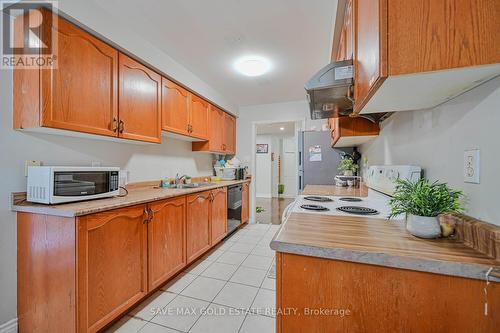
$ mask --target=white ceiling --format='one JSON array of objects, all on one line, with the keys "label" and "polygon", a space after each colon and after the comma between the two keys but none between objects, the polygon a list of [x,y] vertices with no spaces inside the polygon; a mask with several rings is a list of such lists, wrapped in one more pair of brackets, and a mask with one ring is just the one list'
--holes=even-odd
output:
[{"label": "white ceiling", "polygon": [[[305,95],[303,86],[312,75],[329,61],[330,46],[337,0],[141,0],[95,0],[98,5],[115,17],[120,17],[127,26],[191,71],[239,106],[243,106],[290,101],[303,99]],[[252,78],[236,73],[232,67],[234,61],[240,56],[258,54],[269,58],[273,65],[272,71],[262,77]]]},{"label": "white ceiling", "polygon": [[[279,123],[259,124],[256,127],[256,133],[259,135],[270,134],[293,135],[295,132],[295,122],[277,122]],[[280,129],[283,128],[283,130]]]}]

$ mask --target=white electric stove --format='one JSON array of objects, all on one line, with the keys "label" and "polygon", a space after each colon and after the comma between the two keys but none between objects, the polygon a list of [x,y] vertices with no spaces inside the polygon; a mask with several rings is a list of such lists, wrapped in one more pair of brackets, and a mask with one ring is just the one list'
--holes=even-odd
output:
[{"label": "white electric stove", "polygon": [[[329,196],[303,195],[298,196],[295,201],[286,208],[282,217],[283,222],[292,213],[303,213],[342,216],[361,216],[369,218],[388,218],[390,211],[389,202],[395,190],[395,181],[398,177],[413,180],[418,180],[421,176],[421,168],[416,166],[373,166],[369,168],[365,181],[369,189],[367,197]],[[395,220],[404,220],[404,215],[391,218]]]}]

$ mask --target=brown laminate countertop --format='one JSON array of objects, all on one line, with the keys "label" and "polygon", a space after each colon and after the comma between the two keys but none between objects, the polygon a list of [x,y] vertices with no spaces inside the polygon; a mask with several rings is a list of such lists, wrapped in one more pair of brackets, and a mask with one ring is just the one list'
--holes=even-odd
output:
[{"label": "brown laminate countertop", "polygon": [[406,230],[404,221],[398,221],[352,216],[332,216],[316,214],[292,213],[282,226],[271,243],[271,248],[280,252],[369,264],[471,278],[480,279],[485,279],[485,275],[491,266],[496,272],[500,272],[500,262],[490,258],[458,241],[451,239],[444,239],[426,240],[417,238],[409,234]]},{"label": "brown laminate countertop", "polygon": [[64,204],[50,205],[31,203],[26,201],[12,205],[12,211],[67,217],[73,217],[86,215],[144,203],[196,193],[217,188],[240,184],[251,181],[251,178],[246,180],[224,181],[215,182],[210,185],[197,188],[173,189],[153,187],[152,185],[139,187],[133,186],[128,187],[129,192],[127,196],[77,202]]},{"label": "brown laminate countertop", "polygon": [[365,184],[361,184],[359,188],[349,187],[341,187],[333,185],[306,185],[302,194],[305,195],[314,195],[335,196],[343,196],[362,197],[366,197],[368,194],[368,189]]}]

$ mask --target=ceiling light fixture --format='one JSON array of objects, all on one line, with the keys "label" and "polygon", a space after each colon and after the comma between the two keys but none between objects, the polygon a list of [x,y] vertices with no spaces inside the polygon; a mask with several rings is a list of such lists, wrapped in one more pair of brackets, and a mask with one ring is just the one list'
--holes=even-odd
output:
[{"label": "ceiling light fixture", "polygon": [[280,127],[280,130],[283,131],[284,131],[285,128],[284,127]]},{"label": "ceiling light fixture", "polygon": [[246,56],[237,60],[234,64],[234,68],[239,72],[244,75],[253,77],[263,75],[271,69],[271,65],[269,61],[265,58],[260,56]]}]

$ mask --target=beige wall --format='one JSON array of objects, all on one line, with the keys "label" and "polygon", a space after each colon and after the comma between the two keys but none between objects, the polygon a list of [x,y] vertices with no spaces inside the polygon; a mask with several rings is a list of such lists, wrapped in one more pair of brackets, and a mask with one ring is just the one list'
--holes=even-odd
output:
[{"label": "beige wall", "polygon": [[[378,138],[362,146],[360,150],[370,165],[387,164],[411,164],[420,165],[425,171],[425,175],[431,179],[449,183],[451,187],[463,190],[467,197],[467,214],[494,224],[500,225],[499,193],[500,189],[500,138],[499,134],[500,118],[500,78],[497,78],[459,97],[433,109],[397,113],[383,123],[381,134]],[[464,149],[479,148],[480,152],[480,184],[471,184],[463,182],[463,159]]]}]

